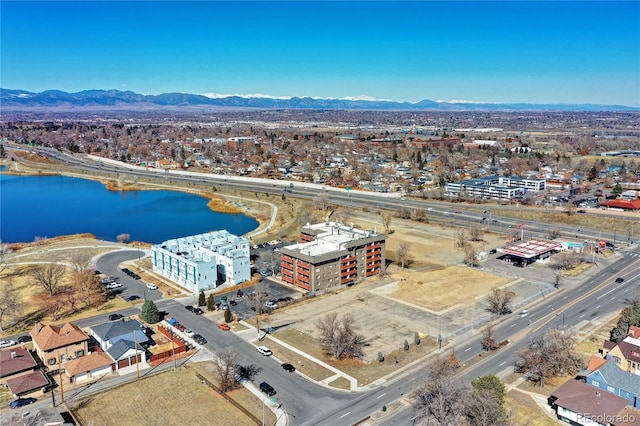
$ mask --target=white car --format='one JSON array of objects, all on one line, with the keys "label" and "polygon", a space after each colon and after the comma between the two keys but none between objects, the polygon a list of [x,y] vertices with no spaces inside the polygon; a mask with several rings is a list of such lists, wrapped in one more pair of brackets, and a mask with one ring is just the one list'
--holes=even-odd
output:
[{"label": "white car", "polygon": [[11,340],[3,340],[1,341],[0,342],[0,349],[8,348],[17,344],[15,341]]},{"label": "white car", "polygon": [[146,286],[148,289],[153,290],[157,290],[158,288],[158,286],[152,283],[147,283]]},{"label": "white car", "polygon": [[123,287],[123,283],[113,282],[107,285],[106,286],[107,289],[114,289],[118,288]]},{"label": "white car", "polygon": [[524,318],[525,317],[529,315],[529,312],[526,310],[524,310],[519,313],[519,316]]},{"label": "white car", "polygon": [[256,349],[258,352],[264,356],[271,356],[272,354],[272,352],[268,347],[264,346],[258,346]]},{"label": "white car", "polygon": [[192,337],[195,335],[195,332],[190,329],[185,329],[183,332],[186,336],[191,338]]}]

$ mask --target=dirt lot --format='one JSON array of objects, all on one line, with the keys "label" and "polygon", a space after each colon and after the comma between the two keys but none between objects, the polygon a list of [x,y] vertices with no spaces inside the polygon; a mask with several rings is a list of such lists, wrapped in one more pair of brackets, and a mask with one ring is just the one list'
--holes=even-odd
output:
[{"label": "dirt lot", "polygon": [[[209,379],[206,366],[185,366],[175,371],[171,370],[155,375],[106,391],[76,402],[73,411],[82,424],[119,425],[200,424],[212,421],[216,424],[239,425],[257,424],[254,420],[225,399],[217,392],[201,382],[195,374],[199,372]],[[229,396],[239,398],[239,403],[246,407],[255,418],[262,418],[262,403],[245,389],[230,392]],[[274,424],[275,416],[267,409],[265,413],[269,415],[267,424]]]}]

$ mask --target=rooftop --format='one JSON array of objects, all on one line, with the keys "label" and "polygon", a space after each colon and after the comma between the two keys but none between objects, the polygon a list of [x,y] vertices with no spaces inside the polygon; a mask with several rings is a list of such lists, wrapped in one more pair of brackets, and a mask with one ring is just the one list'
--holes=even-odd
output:
[{"label": "rooftop", "polygon": [[604,418],[613,416],[622,411],[629,402],[627,399],[601,390],[580,381],[574,379],[570,379],[555,390],[551,396],[557,398],[553,404],[562,407],[576,413],[588,413],[595,417]]},{"label": "rooftop", "polygon": [[38,322],[34,326],[30,333],[36,346],[41,350],[46,351],[75,344],[90,339],[79,327],[71,323],[67,323],[62,326],[63,327],[48,325]]},{"label": "rooftop", "polygon": [[35,368],[37,364],[31,353],[25,348],[13,348],[15,349],[0,351],[0,377],[9,376],[22,371]]},{"label": "rooftop", "polygon": [[561,244],[557,242],[548,240],[538,239],[531,239],[526,241],[521,241],[508,245],[501,249],[502,252],[515,256],[529,259],[554,250],[560,250]]},{"label": "rooftop", "polygon": [[195,263],[212,261],[218,254],[230,258],[238,258],[248,256],[249,239],[231,234],[225,230],[219,231],[211,232],[169,240],[154,246],[155,249],[160,248],[180,256]]}]

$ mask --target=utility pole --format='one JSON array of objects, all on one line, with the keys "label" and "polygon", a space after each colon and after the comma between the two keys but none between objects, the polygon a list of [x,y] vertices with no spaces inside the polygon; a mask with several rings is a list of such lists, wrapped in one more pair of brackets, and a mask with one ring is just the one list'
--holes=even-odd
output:
[{"label": "utility pole", "polygon": [[[64,398],[63,381],[61,364],[61,360],[59,352],[58,353],[58,362],[59,372],[58,370],[59,376],[60,385],[61,399],[61,403],[63,403],[65,402]],[[52,391],[53,393],[53,388]]]},{"label": "utility pole", "polygon": [[134,347],[135,353],[136,367],[136,371],[137,379],[138,381],[140,377],[139,366],[140,359],[138,357],[138,351],[137,334],[137,330],[134,330],[133,335],[134,333]]},{"label": "utility pole", "polygon": [[173,369],[176,370],[176,365],[175,348],[175,344],[173,335],[173,331],[170,327],[170,331],[172,347],[173,362],[174,366]]}]

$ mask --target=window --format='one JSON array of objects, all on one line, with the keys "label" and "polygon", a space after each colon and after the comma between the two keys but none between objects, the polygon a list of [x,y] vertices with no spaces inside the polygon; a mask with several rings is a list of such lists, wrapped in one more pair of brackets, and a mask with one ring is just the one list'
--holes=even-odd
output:
[{"label": "window", "polygon": [[615,388],[611,386],[607,386],[607,391],[614,393],[615,392]]},{"label": "window", "polygon": [[56,358],[50,358],[47,360],[47,364],[50,365],[55,365],[56,363]]},{"label": "window", "polygon": [[75,352],[75,356],[78,357],[84,356],[85,352],[84,350],[79,350]]},{"label": "window", "polygon": [[600,387],[600,383],[598,381],[592,380],[591,385],[595,387]]}]

